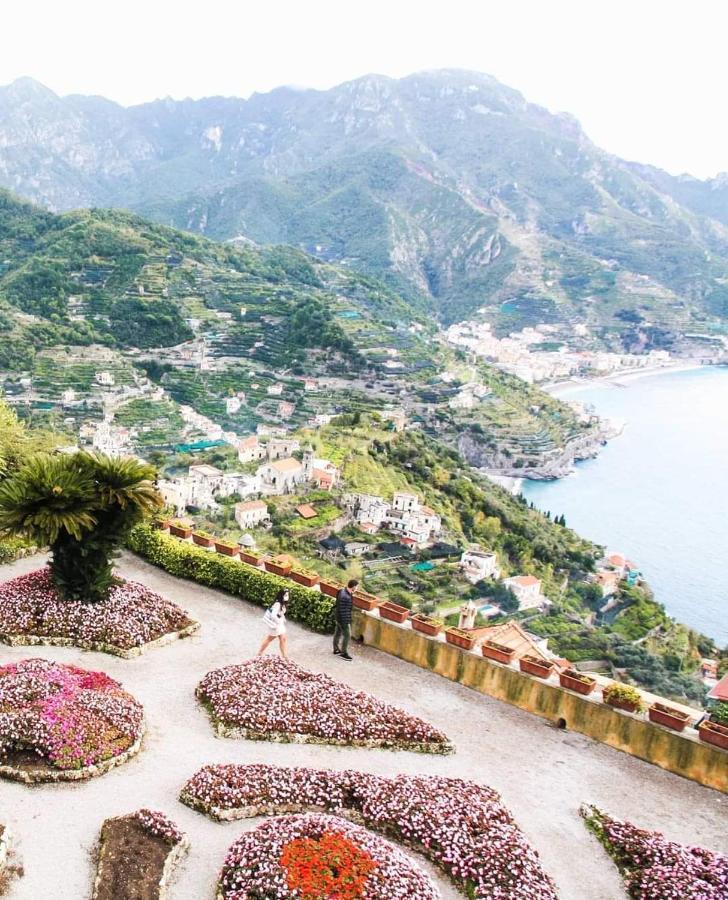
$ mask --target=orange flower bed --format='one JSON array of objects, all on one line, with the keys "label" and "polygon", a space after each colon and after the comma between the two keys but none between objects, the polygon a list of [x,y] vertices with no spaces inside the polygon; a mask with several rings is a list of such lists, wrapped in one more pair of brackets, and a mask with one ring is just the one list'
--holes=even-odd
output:
[{"label": "orange flower bed", "polygon": [[334,832],[324,832],[319,840],[309,837],[296,838],[284,847],[280,862],[287,874],[287,883],[290,891],[298,891],[302,900],[318,900],[322,897],[335,897],[339,900],[355,900],[362,897],[367,879],[377,866],[373,858],[342,834]]}]

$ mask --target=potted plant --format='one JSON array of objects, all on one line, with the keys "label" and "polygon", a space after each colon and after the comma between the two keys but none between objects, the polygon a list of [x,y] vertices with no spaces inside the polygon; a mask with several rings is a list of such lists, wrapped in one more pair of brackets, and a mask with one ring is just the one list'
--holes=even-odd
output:
[{"label": "potted plant", "polygon": [[317,573],[312,571],[301,568],[293,568],[290,573],[290,578],[297,583],[307,588],[311,588],[317,585],[319,581],[319,577]]},{"label": "potted plant", "polygon": [[266,570],[271,573],[283,577],[288,577],[292,568],[292,562],[289,557],[282,555],[278,556],[278,557],[267,559],[265,563]]},{"label": "potted plant", "polygon": [[548,678],[554,669],[554,662],[537,656],[526,654],[519,659],[519,666],[521,671],[542,678]]},{"label": "potted plant", "polygon": [[391,601],[387,601],[380,604],[378,608],[381,617],[388,620],[401,624],[405,622],[410,614],[410,610],[406,607],[402,606]]},{"label": "potted plant", "polygon": [[690,714],[669,706],[656,702],[648,708],[648,716],[651,721],[677,731],[683,731],[690,720]]},{"label": "potted plant", "polygon": [[719,723],[711,720],[704,720],[698,727],[698,731],[700,740],[728,751],[728,726]]},{"label": "potted plant", "polygon": [[603,698],[606,703],[616,708],[631,712],[639,712],[644,710],[644,705],[641,694],[633,687],[629,685],[620,683],[612,683],[603,689]]},{"label": "potted plant", "polygon": [[217,553],[231,557],[235,557],[238,553],[238,547],[235,545],[224,541],[214,540],[214,546]]},{"label": "potted plant", "polygon": [[481,646],[481,652],[484,657],[498,661],[505,664],[510,664],[513,660],[515,653],[514,649],[491,640],[484,640]]},{"label": "potted plant", "polygon": [[596,686],[596,679],[590,676],[584,674],[575,669],[568,669],[559,673],[559,679],[561,686],[587,696],[592,693]]},{"label": "potted plant", "polygon": [[422,613],[414,614],[410,619],[411,625],[414,630],[432,637],[437,636],[443,628],[444,623],[442,619],[426,615]]},{"label": "potted plant", "polygon": [[263,554],[257,552],[250,549],[241,549],[239,552],[239,556],[241,560],[249,565],[257,567],[260,565],[264,558]]},{"label": "potted plant", "polygon": [[475,635],[471,632],[452,626],[445,628],[445,636],[446,642],[465,650],[471,650],[475,643]]},{"label": "potted plant", "polygon": [[325,596],[336,597],[338,593],[344,586],[343,584],[325,579],[320,580],[320,590]]},{"label": "potted plant", "polygon": [[362,590],[355,590],[353,597],[353,605],[358,608],[368,611],[370,611],[380,606],[382,602],[379,598],[372,594]]},{"label": "potted plant", "polygon": [[204,531],[197,531],[192,533],[192,540],[194,544],[206,548],[210,548],[213,546],[214,542],[213,536]]},{"label": "potted plant", "polygon": [[165,517],[156,517],[152,519],[151,525],[154,529],[161,530],[169,530],[170,524],[170,520]]},{"label": "potted plant", "polygon": [[187,540],[189,539],[192,534],[192,527],[183,522],[178,521],[170,522],[169,530],[171,535]]}]

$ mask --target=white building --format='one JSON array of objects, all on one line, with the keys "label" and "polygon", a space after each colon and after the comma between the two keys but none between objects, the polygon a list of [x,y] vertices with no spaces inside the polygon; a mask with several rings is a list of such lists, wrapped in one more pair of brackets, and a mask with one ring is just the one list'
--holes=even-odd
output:
[{"label": "white building", "polygon": [[300,441],[290,438],[272,438],[268,443],[266,449],[266,458],[270,461],[291,457],[293,453],[297,452],[300,448]]},{"label": "white building", "polygon": [[260,467],[256,473],[261,480],[261,489],[264,494],[281,494],[294,492],[297,486],[304,481],[303,465],[294,458],[286,458],[267,463]]},{"label": "white building", "polygon": [[187,504],[202,508],[213,508],[216,504],[216,497],[221,494],[224,474],[218,467],[206,464],[197,464],[189,467],[187,479],[188,486],[187,493],[188,498]]},{"label": "white building", "polygon": [[115,384],[115,380],[113,374],[107,371],[97,371],[95,374],[95,380],[97,384],[104,386],[112,386]]},{"label": "white building", "polygon": [[259,461],[266,458],[266,447],[260,443],[257,435],[243,439],[238,446],[238,461],[244,464],[255,461]]},{"label": "white building", "polygon": [[531,575],[520,575],[510,577],[503,580],[503,584],[512,590],[519,602],[519,609],[525,609],[542,607],[550,603],[541,593],[541,583],[539,579]]},{"label": "white building", "polygon": [[254,501],[240,502],[235,504],[235,518],[240,528],[245,529],[255,527],[269,519],[269,513],[267,505],[262,500],[252,500]]},{"label": "white building", "polygon": [[129,429],[125,427],[116,426],[105,420],[97,424],[92,437],[91,442],[94,449],[111,456],[120,456],[129,452],[131,436]]},{"label": "white building", "polygon": [[467,550],[461,555],[460,566],[464,577],[473,584],[485,579],[497,579],[500,574],[496,555],[476,546]]},{"label": "white building", "polygon": [[224,473],[221,487],[219,491],[219,496],[228,496],[232,494],[237,494],[242,498],[246,498],[261,493],[261,479],[256,475],[248,475],[241,473]]},{"label": "white building", "polygon": [[398,492],[394,494],[392,505],[393,509],[401,511],[413,511],[415,512],[419,510],[420,502],[417,495],[403,492]]},{"label": "white building", "polygon": [[236,396],[225,398],[225,407],[227,415],[232,415],[238,412],[242,405],[240,398]]},{"label": "white building", "polygon": [[271,396],[281,396],[283,392],[283,384],[278,383],[268,386],[267,390],[267,394]]},{"label": "white building", "polygon": [[420,545],[424,545],[440,532],[442,525],[441,518],[430,508],[422,505],[416,495],[398,491],[394,496],[392,503],[388,503],[379,496],[363,494],[347,494],[343,500],[344,504],[353,514],[355,521],[367,531],[383,527]]}]

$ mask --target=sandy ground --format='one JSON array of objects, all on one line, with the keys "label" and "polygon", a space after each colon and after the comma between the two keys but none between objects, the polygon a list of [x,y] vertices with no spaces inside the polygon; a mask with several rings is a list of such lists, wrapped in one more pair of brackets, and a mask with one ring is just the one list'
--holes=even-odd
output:
[{"label": "sandy ground", "polygon": [[[326,672],[423,717],[447,732],[457,745],[451,758],[373,750],[244,742],[216,738],[194,697],[195,686],[208,670],[253,656],[263,632],[260,610],[234,598],[171,577],[129,555],[120,563],[124,576],[141,581],[188,609],[203,624],[198,634],[130,661],[67,648],[0,648],[0,663],[36,656],[106,671],[134,694],[145,706],[148,726],[142,752],[126,765],[88,783],[31,787],[0,781],[0,821],[10,826],[25,874],[10,890],[12,900],[89,898],[94,869],[92,856],[102,820],[146,806],[164,811],[188,833],[193,845],[169,894],[170,900],[213,899],[217,873],[229,844],[254,822],[217,824],[181,805],[176,798],[184,781],[205,763],[258,762],[358,769],[382,773],[435,773],[468,778],[495,786],[538,852],[565,900],[608,900],[625,897],[614,866],[585,829],[578,815],[579,803],[590,802],[615,815],[665,832],[670,838],[728,852],[728,798],[578,735],[556,729],[530,714],[452,683],[370,648],[354,647],[355,663],[346,663],[331,655],[329,639],[289,626],[291,655],[305,667]],[[0,580],[38,568],[37,557],[0,568]],[[445,899],[459,896],[442,878],[436,877]]]}]

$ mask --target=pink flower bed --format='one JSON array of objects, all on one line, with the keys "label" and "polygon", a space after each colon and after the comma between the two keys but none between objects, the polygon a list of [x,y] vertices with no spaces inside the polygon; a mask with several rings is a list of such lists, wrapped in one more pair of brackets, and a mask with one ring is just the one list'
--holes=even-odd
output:
[{"label": "pink flower bed", "polygon": [[697,847],[683,845],[667,840],[661,833],[637,828],[630,823],[614,819],[592,808],[583,812],[588,823],[613,857],[623,874],[629,895],[638,900],[726,900],[728,896],[728,856]]},{"label": "pink flower bed", "polygon": [[442,753],[452,749],[445,735],[425,721],[366,693],[357,691],[325,674],[310,672],[293,662],[271,656],[211,671],[198,686],[197,695],[209,708],[216,726],[221,734],[255,739],[300,740],[315,742],[390,747]]},{"label": "pink flower bed", "polygon": [[124,582],[112,589],[108,600],[100,603],[89,604],[61,599],[51,581],[49,569],[45,568],[0,584],[0,639],[10,640],[14,638],[31,637],[68,640],[76,645],[108,650],[115,648],[126,650],[136,648],[169,634],[179,632],[195,624],[182,609],[141,585],[133,582]]},{"label": "pink flower bed", "polygon": [[353,771],[335,771],[255,765],[221,765],[204,767],[183,786],[181,801],[220,820],[249,817],[267,813],[318,810],[356,818],[366,827],[392,837],[416,849],[441,868],[471,897],[517,900],[555,900],[557,895],[552,881],[544,872],[536,854],[493,789],[456,778],[400,775],[392,778]]},{"label": "pink flower bed", "polygon": [[430,878],[397,847],[357,825],[327,815],[294,815],[266,821],[255,829],[242,835],[228,851],[220,878],[219,896],[225,900],[246,900],[254,897],[284,900],[312,896],[290,886],[289,876],[282,858],[287,847],[308,837],[314,846],[309,868],[316,870],[315,843],[325,836],[342,837],[360,849],[371,864],[371,870],[366,876],[361,890],[344,890],[328,896],[352,898],[365,897],[369,900],[436,900],[440,895]]},{"label": "pink flower bed", "polygon": [[143,730],[143,710],[140,704],[115,681],[104,674],[40,659],[28,659],[0,667],[0,758],[4,764],[10,755],[9,765],[14,751],[32,750],[45,765],[54,770],[76,770],[95,765],[120,755],[131,748],[141,737]]},{"label": "pink flower bed", "polygon": [[137,820],[142,827],[150,834],[163,840],[170,845],[175,845],[181,842],[185,839],[184,833],[164,813],[143,808],[132,814],[132,817]]}]

